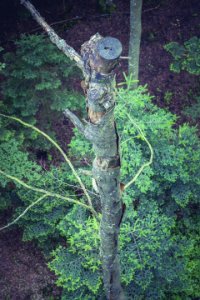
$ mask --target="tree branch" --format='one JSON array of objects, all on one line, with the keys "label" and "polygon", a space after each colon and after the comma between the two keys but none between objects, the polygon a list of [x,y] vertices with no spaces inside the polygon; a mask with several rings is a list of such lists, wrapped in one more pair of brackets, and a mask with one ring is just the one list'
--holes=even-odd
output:
[{"label": "tree branch", "polygon": [[21,0],[21,4],[23,4],[30,12],[32,16],[37,22],[44,30],[48,35],[51,41],[68,57],[72,60],[75,61],[76,64],[82,71],[84,74],[84,65],[80,55],[71,47],[65,42],[65,40],[60,38],[53,29],[53,28],[48,25],[44,19],[30,2],[26,0]]},{"label": "tree branch", "polygon": [[73,123],[75,127],[77,127],[79,131],[83,134],[84,134],[85,128],[85,127],[78,117],[68,109],[65,109],[64,114],[65,116],[69,118],[72,123]]}]

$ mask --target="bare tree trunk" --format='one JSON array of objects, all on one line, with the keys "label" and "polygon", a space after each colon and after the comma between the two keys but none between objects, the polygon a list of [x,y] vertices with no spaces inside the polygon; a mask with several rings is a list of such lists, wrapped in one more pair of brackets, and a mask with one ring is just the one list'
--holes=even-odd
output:
[{"label": "bare tree trunk", "polygon": [[130,30],[129,51],[129,75],[132,74],[132,79],[136,81],[136,82],[132,84],[132,88],[136,88],[138,84],[137,81],[138,81],[139,69],[140,46],[141,36],[141,20],[142,4],[142,0],[130,0]]},{"label": "bare tree trunk", "polygon": [[120,281],[120,270],[118,256],[118,239],[120,224],[122,216],[122,203],[120,197],[120,181],[119,183],[120,169],[119,141],[114,118],[115,96],[115,83],[113,70],[117,63],[121,53],[122,49],[121,43],[115,38],[103,38],[98,34],[94,35],[90,40],[82,45],[81,52],[81,56],[54,32],[54,31],[45,21],[30,2],[25,0],[20,1],[30,11],[32,15],[48,34],[53,43],[69,57],[74,60],[85,76],[85,87],[87,91],[87,97],[86,101],[89,120],[84,124],[69,109],[65,110],[65,114],[93,145],[95,156],[93,164],[93,175],[99,192],[101,204],[102,216],[100,227],[100,237],[101,241],[100,252],[102,263],[103,281],[107,300],[124,300],[124,296]]},{"label": "bare tree trunk", "polygon": [[122,205],[120,197],[120,188],[119,183],[120,170],[119,141],[114,118],[115,93],[114,89],[115,85],[114,76],[111,72],[115,65],[122,51],[121,44],[118,40],[110,38],[105,38],[96,43],[92,52],[95,54],[91,58],[89,63],[91,67],[91,77],[87,96],[89,117],[91,121],[89,128],[89,138],[93,144],[96,156],[93,165],[93,173],[99,192],[101,201],[102,217],[100,229],[101,246],[100,251],[103,273],[104,287],[106,294],[108,300],[123,299],[123,295],[120,280],[120,271],[118,257],[118,238],[120,221],[122,214]]},{"label": "bare tree trunk", "polygon": [[[118,256],[118,238],[121,216],[122,218],[122,203],[120,197],[120,187],[119,183],[120,169],[120,161],[118,140],[118,136],[114,119],[115,93],[115,83],[113,70],[121,53],[121,44],[117,39],[111,38],[102,38],[98,33],[87,42],[83,44],[81,52],[88,72],[88,82],[86,82],[87,89],[87,108],[89,121],[85,127],[81,129],[87,139],[92,142],[95,153],[95,158],[93,164],[93,175],[99,192],[101,203],[102,216],[100,228],[100,234],[101,244],[100,253],[102,264],[104,287],[107,299],[112,300],[122,300],[124,297],[120,281],[120,270]],[[72,114],[66,110],[65,113],[76,125],[77,123]]]}]

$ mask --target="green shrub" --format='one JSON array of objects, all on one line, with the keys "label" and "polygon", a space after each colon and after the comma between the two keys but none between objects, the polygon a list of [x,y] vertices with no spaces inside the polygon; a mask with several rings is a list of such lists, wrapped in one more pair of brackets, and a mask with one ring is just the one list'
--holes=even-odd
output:
[{"label": "green shrub", "polygon": [[173,97],[173,93],[169,91],[166,91],[164,95],[164,99],[163,99],[165,104],[168,105],[171,103]]},{"label": "green shrub", "polygon": [[[194,75],[200,75],[200,38],[194,37],[193,37],[184,43],[184,45],[181,45],[176,42],[172,42],[164,46],[165,50],[167,50],[172,55],[174,59],[172,63],[170,65],[170,70],[178,73],[182,70],[184,70]],[[198,94],[196,95],[192,95],[192,99],[190,100],[197,100],[195,101],[197,102],[190,106],[185,107],[183,111],[183,115],[189,117],[190,120],[192,120],[192,123],[197,122],[200,112],[200,98]],[[191,97],[191,95],[188,96]]]},{"label": "green shrub", "polygon": [[194,104],[190,106],[186,106],[183,111],[183,114],[189,118],[194,122],[198,121],[198,120],[200,116],[200,96],[194,96],[194,97],[196,101],[196,103],[194,103]]},{"label": "green shrub", "polygon": [[[41,188],[52,192],[59,193],[66,196],[69,195],[73,199],[77,199],[75,192],[70,186],[66,185],[66,181],[68,180],[69,169],[65,166],[59,169],[53,167],[47,172],[45,171],[28,157],[28,153],[23,152],[20,143],[13,138],[8,141],[1,143],[0,152],[0,170],[2,170],[8,174],[16,177],[28,184],[37,188]],[[30,209],[18,223],[24,229],[23,234],[23,240],[27,241],[35,239],[48,250],[48,246],[52,247],[53,240],[59,239],[59,234],[56,229],[56,225],[66,214],[69,208],[69,203],[61,199],[54,198],[50,196]],[[4,209],[10,205],[16,203],[15,212],[13,219],[19,216],[28,206],[39,198],[41,194],[25,188],[15,182],[10,189],[10,179],[0,174],[0,184],[3,190],[4,188],[2,209]],[[10,199],[14,199],[13,203]]]},{"label": "green shrub", "polygon": [[[149,160],[150,151],[137,128],[128,118],[127,114],[131,115],[132,119],[143,130],[154,150],[154,163],[143,172],[136,181],[134,186],[123,193],[123,200],[126,204],[126,212],[120,232],[120,255],[122,274],[122,283],[130,299],[165,299],[168,294],[173,295],[181,294],[184,298],[189,294],[198,294],[193,288],[198,277],[194,270],[192,277],[188,267],[191,256],[186,249],[193,249],[193,242],[197,243],[197,235],[184,237],[179,228],[179,210],[183,214],[192,213],[191,205],[197,205],[200,193],[199,170],[200,155],[199,150],[199,140],[196,134],[196,129],[185,124],[175,129],[176,117],[152,104],[151,99],[144,87],[140,87],[136,90],[120,89],[118,95],[118,101],[116,109],[116,118],[120,139],[122,162],[121,178],[124,183],[130,180],[144,162]],[[98,299],[102,297],[101,272],[101,266],[97,264],[99,258],[97,238],[98,228],[92,224],[91,217],[81,209],[77,210],[73,208],[71,213],[64,218],[57,227],[67,241],[67,247],[59,247],[53,253],[53,259],[49,265],[51,269],[55,271],[58,276],[58,284],[64,288],[63,299],[71,299],[76,295],[76,299]],[[75,149],[75,154],[82,159],[87,158],[87,162],[91,163],[92,157],[89,143],[82,138],[77,132],[71,143],[71,153]],[[96,281],[92,287],[89,283],[96,278]],[[94,263],[87,265],[88,260]],[[197,260],[196,254],[192,259]]]},{"label": "green shrub", "polygon": [[165,50],[166,50],[173,56],[174,60],[170,65],[170,70],[178,73],[182,70],[188,71],[190,73],[196,75],[200,75],[200,40],[198,37],[194,36],[182,45],[176,42],[171,42],[164,46]]},{"label": "green shrub", "polygon": [[116,5],[114,4],[112,0],[98,0],[98,5],[101,12],[106,13],[111,13],[109,14],[113,13],[116,9]]},{"label": "green shrub", "polygon": [[[70,78],[78,74],[78,70],[66,56],[62,53],[48,40],[42,35],[23,35],[20,40],[15,42],[16,48],[16,53],[6,53],[4,56],[4,62],[7,66],[2,71],[5,79],[2,84],[3,102],[1,105],[1,112],[17,116],[32,124],[39,123],[39,126],[49,134],[53,136],[53,125],[57,120],[62,119],[62,111],[67,107],[78,111],[83,103],[83,97],[70,88]],[[40,149],[47,147],[47,143],[39,136],[34,132],[31,133],[15,124],[13,129],[13,125],[9,126],[10,122],[5,122],[4,127],[15,131],[18,140],[19,130],[21,135],[26,141],[26,146],[37,147]]]},{"label": "green shrub", "polygon": [[[127,294],[130,299],[166,299],[181,296],[183,300],[189,297],[199,297],[200,293],[198,286],[198,233],[193,224],[198,221],[200,186],[199,150],[200,142],[194,127],[190,127],[186,124],[176,127],[176,117],[170,113],[152,104],[152,100],[145,87],[140,86],[135,90],[119,89],[115,113],[120,141],[120,148],[122,161],[121,182],[128,183],[138,171],[142,164],[150,160],[150,150],[141,133],[141,130],[147,138],[154,150],[154,157],[153,164],[145,168],[134,184],[122,194],[123,201],[127,206],[120,233],[120,256],[122,275],[122,283]],[[74,299],[98,299],[104,296],[102,290],[101,265],[99,257],[99,225],[89,212],[79,206],[70,204],[64,201],[49,197],[33,207],[21,220],[20,224],[24,229],[24,240],[36,239],[45,250],[54,249],[48,266],[58,275],[58,285],[63,287],[63,300]],[[28,155],[22,152],[20,143],[13,139],[4,142],[2,150],[0,168],[5,171],[22,179],[29,184],[84,201],[84,197],[80,193],[80,188],[74,189],[77,184],[67,166],[63,165],[58,168],[53,167],[47,173],[28,159]],[[91,146],[76,130],[71,143],[70,154],[74,153],[78,158],[75,165],[82,169],[88,169],[93,157]],[[15,192],[20,199],[21,205],[16,211],[16,216],[24,210],[30,203],[38,198],[38,194],[24,189],[17,184]],[[91,178],[79,173],[91,195],[95,207],[99,209],[99,197],[92,190]],[[7,187],[10,181],[1,176],[0,180],[3,187]]]},{"label": "green shrub", "polygon": [[[0,62],[0,73],[5,67],[5,63]],[[0,47],[0,52],[4,50],[2,49],[4,48]]]}]

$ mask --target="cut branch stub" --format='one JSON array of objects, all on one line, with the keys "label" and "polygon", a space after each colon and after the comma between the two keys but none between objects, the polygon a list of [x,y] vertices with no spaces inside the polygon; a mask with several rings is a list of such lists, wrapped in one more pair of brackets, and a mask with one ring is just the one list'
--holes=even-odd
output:
[{"label": "cut branch stub", "polygon": [[107,74],[112,71],[117,64],[118,62],[118,60],[122,52],[122,46],[121,42],[117,39],[112,37],[105,37],[98,42],[97,47],[97,52],[101,60],[102,67],[101,72]]},{"label": "cut branch stub", "polygon": [[92,51],[94,55],[90,57],[90,67],[98,73],[104,74],[108,74],[114,69],[117,64],[122,51],[122,47],[121,43],[118,39],[110,37],[106,37],[104,38],[98,39],[95,45],[95,51]]},{"label": "cut branch stub", "polygon": [[109,61],[110,60],[114,60],[120,57],[122,50],[122,46],[121,42],[117,39],[112,37],[106,37],[99,41],[97,45],[97,51],[101,58],[105,59]]}]

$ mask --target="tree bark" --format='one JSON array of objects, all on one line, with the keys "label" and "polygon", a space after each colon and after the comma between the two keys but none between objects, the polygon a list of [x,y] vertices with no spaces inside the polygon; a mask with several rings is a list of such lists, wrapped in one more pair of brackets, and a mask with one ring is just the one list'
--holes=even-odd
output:
[{"label": "tree bark", "polygon": [[118,238],[120,225],[120,221],[122,216],[122,204],[120,194],[120,184],[119,180],[120,174],[120,166],[119,141],[114,118],[115,94],[115,82],[113,70],[121,53],[121,44],[117,39],[111,38],[102,38],[98,33],[87,42],[82,45],[82,55],[88,75],[88,82],[86,82],[87,89],[87,108],[89,121],[84,129],[76,119],[68,110],[65,113],[93,145],[95,156],[93,164],[93,174],[100,196],[102,217],[100,227],[100,236],[101,242],[100,253],[102,264],[104,287],[107,299],[112,300],[123,300],[124,296],[120,281],[120,270],[118,256]]},{"label": "tree bark", "polygon": [[120,174],[120,166],[119,141],[114,118],[115,96],[115,78],[113,70],[118,62],[122,49],[121,43],[116,38],[103,38],[98,34],[91,37],[89,41],[83,44],[81,50],[81,56],[63,40],[59,38],[52,28],[48,25],[29,1],[21,0],[21,3],[30,11],[32,15],[48,34],[53,43],[69,57],[74,60],[82,71],[85,77],[85,85],[87,97],[86,100],[88,115],[88,120],[85,125],[70,110],[66,109],[65,114],[93,145],[95,156],[93,164],[93,176],[96,182],[100,196],[102,217],[100,227],[100,241],[101,239],[100,254],[102,263],[103,281],[107,300],[124,300],[124,296],[120,281],[120,270],[118,256],[118,239],[120,224],[122,216],[122,204],[120,194],[120,184],[119,180]]},{"label": "tree bark", "polygon": [[131,85],[133,89],[137,87],[138,83],[139,69],[140,46],[141,36],[141,22],[142,4],[142,0],[130,0],[130,29],[129,50],[129,75],[132,74],[132,80],[136,81]]}]

